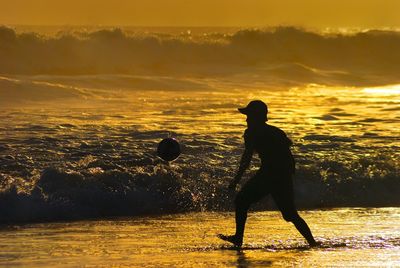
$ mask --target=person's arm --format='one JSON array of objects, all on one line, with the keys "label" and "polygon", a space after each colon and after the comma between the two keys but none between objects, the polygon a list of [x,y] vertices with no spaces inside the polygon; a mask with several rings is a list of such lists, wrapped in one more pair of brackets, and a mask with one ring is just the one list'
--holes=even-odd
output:
[{"label": "person's arm", "polygon": [[243,175],[246,170],[250,165],[253,153],[254,150],[252,141],[251,141],[246,132],[244,136],[245,140],[245,149],[241,157],[241,158],[238,170],[235,177],[234,178],[231,182],[229,186],[230,189],[235,189],[238,183],[241,179]]}]

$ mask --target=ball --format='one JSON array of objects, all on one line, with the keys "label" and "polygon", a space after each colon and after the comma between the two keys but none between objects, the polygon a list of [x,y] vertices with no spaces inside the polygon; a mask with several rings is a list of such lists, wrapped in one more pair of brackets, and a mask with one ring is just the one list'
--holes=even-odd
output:
[{"label": "ball", "polygon": [[164,138],[159,144],[157,150],[157,156],[166,161],[172,161],[178,158],[181,152],[180,146],[177,140],[173,138]]}]

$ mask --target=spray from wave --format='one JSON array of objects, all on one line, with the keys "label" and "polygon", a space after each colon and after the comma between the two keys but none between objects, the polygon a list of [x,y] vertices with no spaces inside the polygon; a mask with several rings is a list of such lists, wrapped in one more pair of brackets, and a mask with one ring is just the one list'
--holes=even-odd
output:
[{"label": "spray from wave", "polygon": [[[184,154],[173,166],[166,165],[149,153],[143,153],[142,148],[130,153],[130,146],[126,146],[120,138],[115,137],[112,142],[106,142],[102,144],[81,142],[81,146],[74,147],[60,146],[59,150],[69,151],[63,157],[63,161],[56,160],[47,152],[43,152],[43,160],[34,162],[29,157],[16,159],[9,155],[0,158],[4,173],[0,173],[0,223],[83,219],[103,217],[172,213],[192,211],[224,211],[233,209],[234,194],[226,189],[234,174],[236,162],[231,160],[240,158],[240,149],[229,150],[225,148],[230,142],[226,141],[224,146],[200,137],[195,138],[180,136],[184,143]],[[350,206],[357,207],[396,206],[400,205],[398,179],[400,175],[397,158],[380,153],[356,159],[346,159],[339,155],[333,155],[322,158],[318,156],[303,158],[298,158],[297,171],[294,179],[298,206],[302,208],[317,208]],[[39,148],[45,144],[54,147],[57,141],[29,140],[33,148]],[[152,137],[165,134],[160,132],[134,132],[135,136],[147,136]],[[275,205],[271,202],[260,202],[255,209],[272,209]],[[313,152],[314,148],[310,143],[306,149]],[[51,165],[45,160],[50,157],[54,159]],[[150,143],[142,146],[152,148]],[[254,172],[250,171],[248,177]]]}]

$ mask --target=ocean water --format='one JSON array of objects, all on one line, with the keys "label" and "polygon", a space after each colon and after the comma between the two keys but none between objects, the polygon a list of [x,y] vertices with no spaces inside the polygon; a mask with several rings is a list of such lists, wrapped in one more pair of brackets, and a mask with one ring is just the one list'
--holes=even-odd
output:
[{"label": "ocean water", "polygon": [[[295,144],[292,149],[298,164],[295,178],[297,205],[303,208],[393,206],[400,205],[399,162],[399,104],[400,98],[396,88],[332,88],[310,85],[306,87],[275,90],[261,90],[221,89],[217,91],[201,90],[191,92],[183,91],[145,91],[120,93],[125,98],[93,101],[84,108],[59,100],[45,106],[20,106],[4,109],[1,114],[0,136],[2,189],[0,194],[1,222],[68,219],[123,215],[134,215],[190,211],[227,210],[232,209],[232,197],[225,188],[234,175],[243,149],[243,132],[246,127],[245,118],[236,110],[252,99],[262,99],[268,103],[270,108],[269,123],[283,128]],[[176,138],[182,146],[182,155],[168,166],[155,156],[156,148],[161,139],[170,136]],[[244,181],[254,173],[258,164],[258,158],[254,157],[252,169],[248,172]],[[274,208],[273,204],[267,202],[259,208]]]},{"label": "ocean water", "polygon": [[291,224],[286,223],[277,212],[254,212],[249,215],[243,250],[237,250],[217,238],[216,233],[234,231],[233,213],[222,213],[202,212],[145,217],[118,218],[89,221],[12,225],[1,229],[0,244],[2,249],[0,253],[0,267],[192,267],[353,267],[400,267],[400,208],[384,208],[376,209],[354,208],[305,211],[300,212],[312,228],[317,239],[322,243],[321,247],[310,249]]},{"label": "ocean water", "polygon": [[[74,266],[78,263],[89,266],[223,265],[244,267],[273,265],[338,266],[398,266],[400,185],[400,127],[399,32],[372,30],[347,34],[317,33],[291,27],[259,30],[253,29],[124,29],[64,29],[58,34],[51,31],[33,32],[24,28],[14,29],[0,26],[0,194],[1,266]],[[243,132],[246,127],[245,118],[236,109],[255,99],[263,99],[269,106],[269,123],[283,129],[292,140],[297,167],[294,179],[296,203],[317,237],[325,245],[319,249],[308,249],[291,226],[280,219],[271,200],[266,199],[253,207],[244,251],[233,251],[214,237],[216,233],[233,231],[233,193],[227,192],[227,185],[235,174],[243,147]],[[156,157],[157,144],[165,137],[174,137],[181,143],[182,155],[168,165]],[[255,156],[243,182],[257,170],[258,160]]]}]

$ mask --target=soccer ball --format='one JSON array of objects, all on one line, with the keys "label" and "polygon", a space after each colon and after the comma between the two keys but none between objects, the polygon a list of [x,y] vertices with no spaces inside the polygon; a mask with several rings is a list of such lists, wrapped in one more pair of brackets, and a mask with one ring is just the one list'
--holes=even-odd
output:
[{"label": "soccer ball", "polygon": [[180,146],[177,140],[173,138],[164,138],[159,144],[157,150],[157,156],[166,161],[172,161],[178,158],[181,152]]}]

